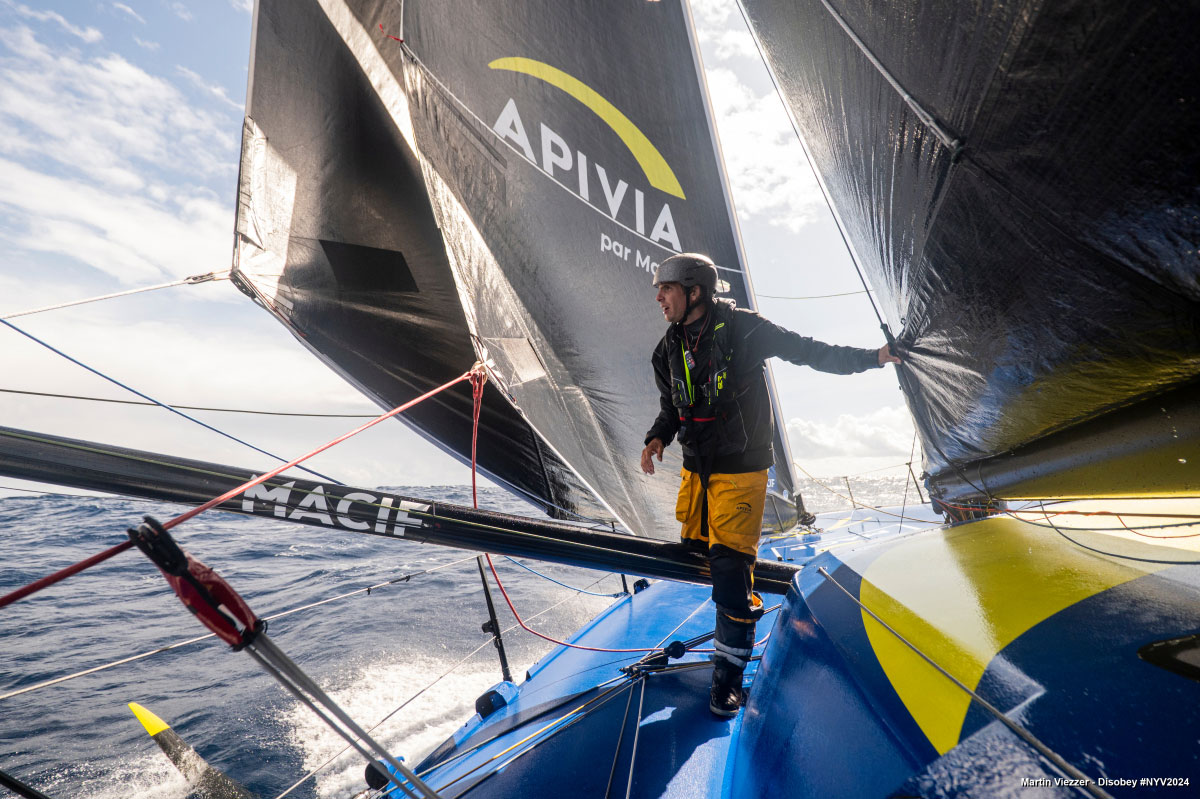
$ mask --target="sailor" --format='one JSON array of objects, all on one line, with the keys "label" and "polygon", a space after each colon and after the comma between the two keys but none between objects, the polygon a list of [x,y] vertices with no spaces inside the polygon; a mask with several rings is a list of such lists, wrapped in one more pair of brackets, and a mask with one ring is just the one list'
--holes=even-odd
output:
[{"label": "sailor", "polygon": [[669,257],[658,266],[653,283],[668,329],[651,356],[661,408],[645,438],[640,468],[649,475],[654,475],[654,456],[661,462],[665,446],[678,437],[684,455],[676,510],[684,543],[708,554],[716,613],[714,669],[710,698],[711,712],[724,717],[735,716],[743,699],[742,676],[755,641],[755,624],[765,610],[761,599],[753,590],[753,571],[762,525],[769,469],[773,463],[773,420],[763,362],[772,356],[834,374],[850,374],[900,361],[886,345],[877,350],[829,345],[791,332],[746,309],[737,308],[732,301],[714,298],[719,275],[713,261],[704,255],[689,253]]}]

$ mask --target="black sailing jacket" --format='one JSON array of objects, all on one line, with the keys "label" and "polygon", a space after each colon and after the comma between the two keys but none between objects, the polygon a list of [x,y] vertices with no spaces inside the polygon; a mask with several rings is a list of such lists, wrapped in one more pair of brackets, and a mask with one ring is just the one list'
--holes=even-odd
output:
[{"label": "black sailing jacket", "polygon": [[[731,333],[725,338],[731,350],[732,396],[721,400],[718,424],[736,431],[741,450],[727,454],[714,452],[718,440],[728,442],[731,436],[706,436],[703,445],[692,441],[682,441],[684,467],[694,472],[705,471],[712,473],[742,473],[768,469],[773,463],[773,420],[764,369],[765,359],[775,357],[833,374],[851,374],[877,367],[877,350],[831,345],[798,335],[767,320],[755,312],[730,306],[723,309],[710,309],[710,313],[726,320]],[[684,374],[672,375],[672,365],[679,371],[681,358],[672,356],[683,340],[684,326],[679,322],[670,326],[654,351],[651,359],[660,396],[660,410],[645,439],[645,444],[657,437],[667,446],[681,429],[681,412],[672,401],[672,378],[685,380]],[[713,323],[697,322],[687,328],[691,337],[705,327],[695,351],[696,366],[691,375],[693,385],[700,385],[709,379],[707,367],[713,339]]]}]

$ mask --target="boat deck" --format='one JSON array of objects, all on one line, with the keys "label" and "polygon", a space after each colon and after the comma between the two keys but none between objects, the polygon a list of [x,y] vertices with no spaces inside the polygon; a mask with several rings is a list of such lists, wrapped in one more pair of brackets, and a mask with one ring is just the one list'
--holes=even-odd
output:
[{"label": "boat deck", "polygon": [[[711,667],[699,650],[671,663],[671,669],[634,677],[620,670],[640,659],[641,653],[558,648],[531,668],[522,686],[497,686],[509,702],[483,718],[476,716],[417,769],[445,797],[573,794],[598,797],[919,796],[928,799],[975,796],[1074,796],[1122,796],[1128,779],[1155,774],[1191,775],[1200,758],[1178,735],[1200,728],[1200,677],[1193,660],[1200,649],[1194,599],[1200,587],[1200,544],[1189,535],[1141,530],[1112,522],[1099,530],[1086,502],[1047,511],[1040,506],[947,527],[925,507],[894,518],[890,511],[825,514],[816,534],[766,536],[761,555],[804,565],[789,591],[759,627],[761,660],[747,670],[748,701],[737,718],[719,721],[706,707]],[[664,581],[618,601],[574,636],[572,643],[604,650],[656,647],[712,632],[713,609],[708,588]],[[1161,527],[1163,512],[1193,520],[1195,509],[1158,504],[1141,512]]]},{"label": "boat deck", "polygon": [[[520,688],[497,686],[498,692],[515,692],[506,705],[482,718],[476,716],[418,766],[418,772],[447,798],[470,792],[471,796],[546,795],[557,791],[588,796],[638,796],[687,797],[728,794],[730,753],[740,733],[745,714],[721,721],[708,710],[708,688],[712,673],[707,653],[698,650],[670,663],[672,668],[636,680],[620,670],[642,659],[644,652],[596,651],[559,647],[530,668]],[[663,581],[617,601],[571,638],[569,642],[601,650],[650,649],[712,633],[714,610],[709,587]],[[819,517],[819,533],[766,535],[760,547],[761,557],[801,564],[824,552],[877,542],[937,524],[927,509],[908,509],[904,520],[868,510],[844,511]],[[781,597],[766,597],[768,612],[759,626],[759,656],[779,613]],[[745,675],[751,694],[758,662],[752,662]]]}]

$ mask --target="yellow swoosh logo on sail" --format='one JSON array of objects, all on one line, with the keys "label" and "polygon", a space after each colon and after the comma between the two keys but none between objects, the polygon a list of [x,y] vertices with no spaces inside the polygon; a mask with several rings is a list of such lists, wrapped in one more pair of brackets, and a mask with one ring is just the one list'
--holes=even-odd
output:
[{"label": "yellow swoosh logo on sail", "polygon": [[520,57],[506,57],[489,62],[489,68],[507,70],[529,75],[544,81],[560,89],[581,103],[604,121],[619,137],[635,158],[652,186],[664,192],[686,200],[682,189],[673,171],[661,154],[650,141],[620,110],[594,90],[574,77],[550,65],[531,59]]}]

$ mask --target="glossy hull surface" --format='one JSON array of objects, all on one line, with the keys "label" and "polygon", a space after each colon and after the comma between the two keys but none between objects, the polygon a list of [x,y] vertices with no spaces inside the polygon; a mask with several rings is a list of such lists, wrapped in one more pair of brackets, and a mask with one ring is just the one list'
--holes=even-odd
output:
[{"label": "glossy hull surface", "polygon": [[[419,767],[445,796],[544,795],[561,792],[590,796],[1026,796],[1133,795],[1122,780],[1164,775],[1188,778],[1200,774],[1200,756],[1191,744],[1200,732],[1200,684],[1180,666],[1147,658],[1146,644],[1197,635],[1195,600],[1200,584],[1196,547],[1184,541],[1139,542],[1136,536],[1048,524],[1025,512],[946,527],[922,511],[903,520],[863,510],[821,516],[822,535],[765,540],[761,554],[805,564],[788,596],[759,626],[762,660],[748,671],[749,700],[733,721],[718,720],[707,709],[708,666],[699,652],[683,657],[685,668],[632,679],[621,671],[641,654],[558,649],[532,669],[507,706],[483,719],[476,717]],[[580,645],[614,649],[658,646],[711,631],[713,607],[704,588],[659,582],[640,594],[620,600],[571,640]],[[1090,789],[1063,782],[1074,774],[1090,781]]]}]

